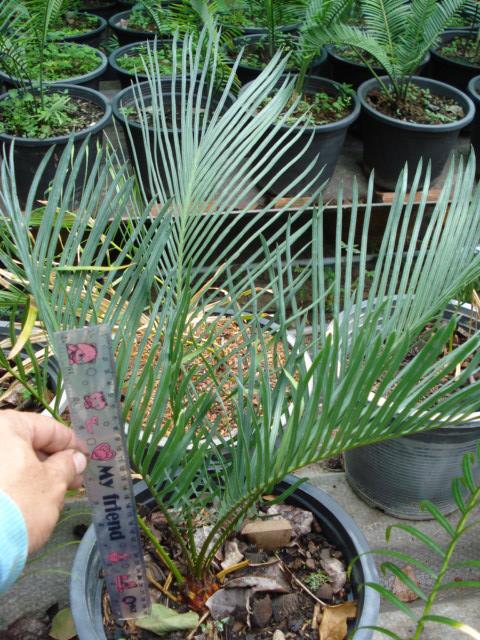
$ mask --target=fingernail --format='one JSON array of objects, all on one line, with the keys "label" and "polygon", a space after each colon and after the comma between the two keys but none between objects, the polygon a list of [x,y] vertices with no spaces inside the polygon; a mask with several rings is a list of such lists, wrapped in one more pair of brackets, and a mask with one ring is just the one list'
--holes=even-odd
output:
[{"label": "fingernail", "polygon": [[87,464],[87,459],[85,455],[83,453],[79,452],[75,452],[73,456],[73,459],[77,474],[79,474],[83,473],[86,468]]}]

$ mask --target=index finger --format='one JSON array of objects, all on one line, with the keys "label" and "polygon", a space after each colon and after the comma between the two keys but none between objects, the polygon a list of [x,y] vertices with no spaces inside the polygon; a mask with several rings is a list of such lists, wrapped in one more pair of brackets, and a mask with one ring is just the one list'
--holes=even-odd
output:
[{"label": "index finger", "polygon": [[40,414],[29,412],[20,412],[16,418],[26,431],[30,440],[34,450],[44,452],[50,454],[69,449],[77,449],[86,453],[86,445],[77,437],[72,429],[63,425],[52,418]]}]

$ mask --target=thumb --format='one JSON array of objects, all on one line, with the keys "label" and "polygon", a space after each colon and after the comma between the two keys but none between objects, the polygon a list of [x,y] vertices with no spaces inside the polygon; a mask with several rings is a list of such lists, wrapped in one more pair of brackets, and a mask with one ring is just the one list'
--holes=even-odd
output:
[{"label": "thumb", "polygon": [[59,481],[65,484],[67,488],[78,488],[81,484],[81,474],[84,472],[87,465],[87,459],[84,454],[77,450],[64,450],[51,455],[45,460],[43,464],[56,475]]}]

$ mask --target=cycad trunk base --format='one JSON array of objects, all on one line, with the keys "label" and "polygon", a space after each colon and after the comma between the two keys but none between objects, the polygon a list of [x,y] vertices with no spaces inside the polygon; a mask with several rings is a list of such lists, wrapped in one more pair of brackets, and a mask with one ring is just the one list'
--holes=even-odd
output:
[{"label": "cycad trunk base", "polygon": [[[363,159],[364,168],[367,173],[373,170],[375,182],[381,188],[390,191],[394,190],[400,173],[407,163],[410,170],[408,184],[409,188],[413,180],[413,169],[423,159],[425,169],[429,161],[431,165],[431,181],[436,180],[440,175],[451,153],[456,147],[460,131],[472,121],[475,111],[474,105],[467,95],[455,88],[437,81],[415,76],[412,81],[418,86],[430,90],[432,94],[451,98],[462,107],[465,115],[461,119],[451,123],[430,125],[407,122],[385,115],[371,106],[366,98],[370,92],[378,88],[378,82],[375,78],[362,84],[357,91],[362,108],[361,121],[364,144]],[[382,80],[388,84],[387,76]]]},{"label": "cycad trunk base", "polygon": [[[431,52],[431,77],[437,80],[453,86],[463,91],[467,91],[469,81],[480,73],[480,64],[470,64],[462,60],[455,60],[445,55],[437,48]],[[472,47],[475,47],[477,34],[468,29],[450,30],[442,36],[440,45],[450,43],[454,38],[468,36],[472,39]]]},{"label": "cycad trunk base", "polygon": [[[356,523],[328,494],[308,484],[303,484],[287,499],[288,503],[311,511],[321,526],[322,533],[329,542],[334,544],[342,551],[344,560],[347,564],[360,555],[358,562],[353,565],[351,580],[353,595],[358,602],[358,616],[349,629],[376,624],[379,610],[379,594],[370,588],[360,589],[361,584],[378,580],[373,556],[364,554],[369,551],[368,543]],[[71,608],[79,640],[106,640],[102,608],[104,586],[101,577],[101,567],[93,527],[91,526],[80,543],[72,571],[70,590]],[[144,484],[136,484],[137,503],[149,504],[151,499]],[[357,640],[370,640],[374,632],[365,628],[354,635]],[[289,476],[277,487],[277,491],[284,491],[297,479],[293,476]]]},{"label": "cycad trunk base", "polygon": [[[70,136],[67,135],[44,139],[22,138],[0,133],[0,154],[8,162],[10,150],[13,143],[13,160],[15,169],[17,194],[22,207],[25,205],[37,170],[48,152],[54,146],[54,150],[39,180],[34,199],[39,200],[45,200],[50,184],[56,173],[60,157],[68,143]],[[73,138],[75,151],[79,148],[89,135],[88,147],[89,153],[76,178],[76,196],[80,196],[85,181],[88,176],[95,161],[97,146],[102,140],[102,133],[111,118],[111,108],[109,103],[101,93],[85,87],[69,85],[58,85],[56,89],[67,89],[70,96],[87,100],[100,107],[103,111],[103,115],[99,121],[85,129],[71,134]],[[5,94],[0,97],[0,101],[5,98]]]}]

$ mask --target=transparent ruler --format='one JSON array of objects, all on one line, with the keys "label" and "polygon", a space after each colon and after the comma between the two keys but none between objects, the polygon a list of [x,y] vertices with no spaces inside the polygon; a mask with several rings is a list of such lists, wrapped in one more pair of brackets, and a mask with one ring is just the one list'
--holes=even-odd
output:
[{"label": "transparent ruler", "polygon": [[63,377],[73,426],[76,434],[87,443],[90,458],[85,475],[85,482],[88,498],[93,510],[92,516],[107,588],[114,617],[119,620],[137,618],[150,613],[150,600],[136,515],[135,503],[125,443],[124,427],[121,417],[120,400],[117,388],[112,348],[110,325],[103,324],[57,333],[53,336]]}]

